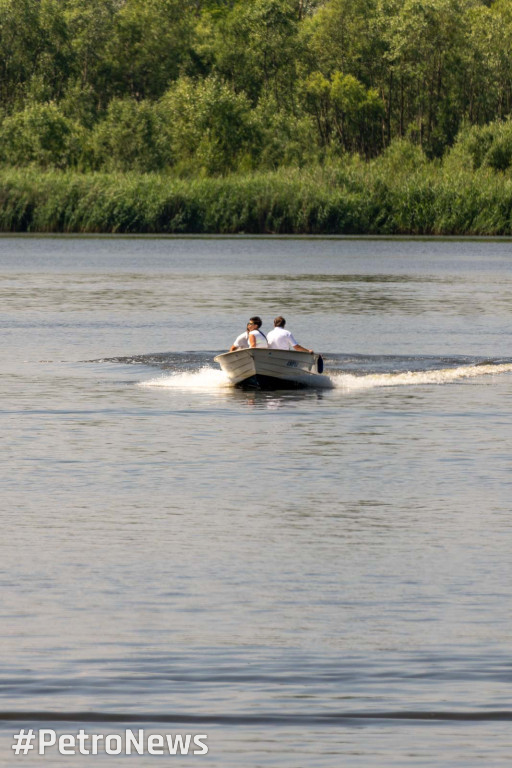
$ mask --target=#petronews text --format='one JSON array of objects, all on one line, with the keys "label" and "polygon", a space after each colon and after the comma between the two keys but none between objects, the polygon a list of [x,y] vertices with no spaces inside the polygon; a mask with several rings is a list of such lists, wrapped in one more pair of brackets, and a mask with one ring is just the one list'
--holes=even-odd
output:
[{"label": "#petronews text", "polygon": [[58,734],[54,729],[22,729],[14,735],[14,742],[12,746],[15,755],[26,755],[37,746],[38,755],[44,755],[55,748],[62,755],[96,755],[100,753],[110,755],[131,754],[160,756],[165,755],[204,755],[208,753],[208,747],[205,742],[208,734],[147,734],[140,728],[136,733],[129,728],[121,734],[87,734],[83,728],[76,733]]}]

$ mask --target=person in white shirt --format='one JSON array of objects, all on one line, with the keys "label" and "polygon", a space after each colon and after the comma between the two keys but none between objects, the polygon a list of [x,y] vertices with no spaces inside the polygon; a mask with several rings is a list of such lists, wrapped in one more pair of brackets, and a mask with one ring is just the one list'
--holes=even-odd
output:
[{"label": "person in white shirt", "polygon": [[272,349],[293,350],[314,354],[313,349],[307,349],[299,344],[297,342],[291,333],[285,329],[286,320],[281,316],[279,316],[274,319],[274,328],[268,335],[268,347]]},{"label": "person in white shirt", "polygon": [[233,343],[230,348],[230,352],[234,351],[238,349],[244,349],[249,347],[249,339],[248,341],[249,333],[249,322],[247,325],[247,330],[243,333],[238,336]]},{"label": "person in white shirt", "polygon": [[262,321],[260,317],[256,316],[251,318],[247,324],[247,330],[236,338],[230,348],[230,352],[251,347],[267,347],[267,340],[264,334],[258,329],[262,326]]},{"label": "person in white shirt", "polygon": [[250,318],[248,325],[248,336],[249,346],[252,348],[258,347],[259,348],[267,348],[268,345],[266,336],[260,330],[262,322],[261,318],[257,316]]}]

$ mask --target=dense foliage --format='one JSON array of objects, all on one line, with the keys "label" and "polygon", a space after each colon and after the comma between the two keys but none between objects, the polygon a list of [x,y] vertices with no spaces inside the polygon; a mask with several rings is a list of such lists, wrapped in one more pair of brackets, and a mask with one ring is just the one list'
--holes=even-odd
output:
[{"label": "dense foliage", "polygon": [[505,0],[0,0],[0,162],[4,167],[34,165],[44,169],[105,172],[163,172],[179,178],[269,171],[284,167],[330,166],[355,153],[369,161],[397,143],[405,153],[403,139],[421,148],[428,160],[444,157],[444,164],[505,172],[512,163],[512,124],[507,120],[512,108],[512,1]]},{"label": "dense foliage", "polygon": [[42,171],[38,168],[4,169],[0,175],[0,231],[146,233],[232,233],[423,235],[512,235],[512,178],[484,164],[477,168],[462,169],[452,159],[443,166],[428,161],[420,149],[406,143],[393,145],[375,160],[366,161],[354,156],[330,165],[299,169],[293,168],[196,178],[180,178],[164,173],[80,173],[72,171]]}]

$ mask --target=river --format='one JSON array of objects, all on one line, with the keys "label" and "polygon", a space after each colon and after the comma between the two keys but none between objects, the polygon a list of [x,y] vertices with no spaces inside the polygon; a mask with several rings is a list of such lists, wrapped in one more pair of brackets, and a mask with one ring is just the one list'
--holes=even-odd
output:
[{"label": "river", "polygon": [[[0,580],[0,765],[124,765],[133,757],[101,751],[95,758],[60,756],[56,748],[15,758],[11,746],[19,729],[55,729],[58,734],[123,734],[127,728],[151,733],[207,735],[208,754],[167,758],[174,765],[204,764],[216,768],[336,768],[340,766],[509,766],[512,617],[510,610],[512,344],[512,243],[506,241],[309,238],[4,237],[0,238],[1,409],[2,451]],[[300,343],[323,354],[332,389],[257,393],[231,389],[212,357],[228,347],[254,313],[263,316],[265,332],[280,313]],[[158,758],[146,753],[137,765],[161,764]]]}]

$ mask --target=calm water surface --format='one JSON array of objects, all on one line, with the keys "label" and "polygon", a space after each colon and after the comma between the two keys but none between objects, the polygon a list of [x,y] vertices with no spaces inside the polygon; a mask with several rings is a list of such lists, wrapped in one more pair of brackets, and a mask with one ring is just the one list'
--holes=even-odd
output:
[{"label": "calm water surface", "polygon": [[[164,733],[207,733],[209,755],[167,758],[174,765],[206,764],[216,768],[378,766],[506,766],[511,754],[512,615],[510,611],[512,351],[512,242],[250,239],[4,238],[0,239],[1,415],[2,443],[0,585],[0,764],[66,765],[85,764],[126,765],[127,757],[12,756],[12,735],[21,728],[58,728],[61,732],[122,733],[126,727]],[[212,360],[243,329],[249,314],[263,315],[265,331],[281,312],[300,343],[324,353],[331,390],[248,394],[230,388]],[[157,757],[135,757],[139,765],[153,765]]]}]

